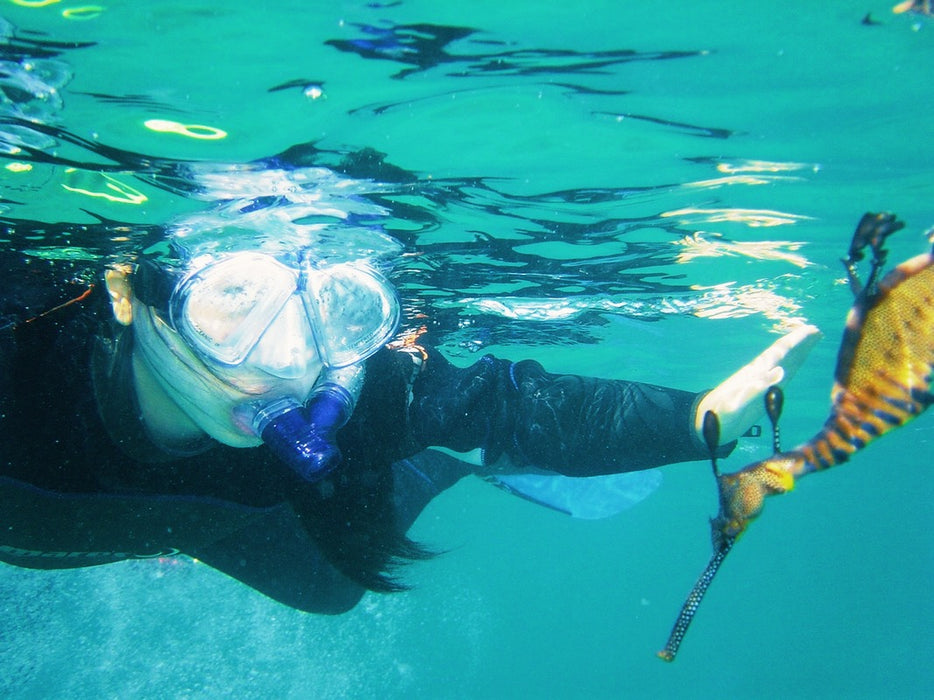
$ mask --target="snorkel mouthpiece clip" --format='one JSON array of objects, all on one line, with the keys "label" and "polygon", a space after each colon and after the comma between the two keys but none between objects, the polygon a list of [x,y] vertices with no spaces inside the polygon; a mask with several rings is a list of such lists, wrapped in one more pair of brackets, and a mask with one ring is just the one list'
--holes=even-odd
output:
[{"label": "snorkel mouthpiece clip", "polygon": [[337,384],[328,383],[319,388],[305,406],[292,398],[283,398],[257,409],[253,419],[253,429],[278,458],[306,481],[315,482],[325,477],[339,465],[341,456],[336,440],[337,432],[350,418],[354,405],[354,398],[348,390]]}]

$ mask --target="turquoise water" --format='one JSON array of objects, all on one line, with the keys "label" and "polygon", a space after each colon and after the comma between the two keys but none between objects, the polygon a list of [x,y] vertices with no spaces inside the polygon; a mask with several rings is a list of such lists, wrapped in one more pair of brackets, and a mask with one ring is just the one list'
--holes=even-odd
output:
[{"label": "turquoise water", "polygon": [[[934,23],[921,17],[891,14],[888,3],[720,3],[547,2],[119,3],[65,16],[77,3],[0,4],[21,45],[42,46],[67,68],[55,97],[17,103],[54,128],[31,160],[8,148],[2,164],[29,163],[33,169],[1,169],[3,244],[36,257],[122,260],[150,240],[147,227],[208,207],[210,198],[191,196],[189,161],[231,166],[268,159],[300,144],[307,166],[329,167],[370,184],[371,199],[387,209],[382,225],[407,248],[396,273],[410,312],[429,315],[449,356],[465,363],[485,352],[539,359],[552,370],[645,380],[698,390],[713,385],[768,344],[787,325],[804,318],[826,335],[786,394],[785,442],[805,440],[824,420],[836,346],[850,300],[838,262],[863,211],[895,210],[909,227],[891,242],[895,261],[924,249],[923,231],[934,224],[934,128],[931,120]],[[463,482],[430,505],[412,535],[447,552],[405,571],[413,592],[369,596],[351,613],[332,619],[293,612],[191,560],[139,561],[64,573],[1,568],[0,689],[13,697],[375,697],[478,698],[548,697],[923,697],[934,693],[928,661],[934,651],[930,483],[925,477],[933,433],[929,414],[867,449],[849,465],[804,481],[793,495],[774,500],[722,568],[673,666],[655,659],[686,593],[709,556],[707,519],[716,509],[714,486],[704,463],[668,468],[661,491],[629,512],[598,522],[575,521],[504,494],[477,480]],[[143,126],[151,118],[223,129],[227,137],[207,141]],[[763,439],[746,441],[723,467],[736,469],[769,450]]]}]

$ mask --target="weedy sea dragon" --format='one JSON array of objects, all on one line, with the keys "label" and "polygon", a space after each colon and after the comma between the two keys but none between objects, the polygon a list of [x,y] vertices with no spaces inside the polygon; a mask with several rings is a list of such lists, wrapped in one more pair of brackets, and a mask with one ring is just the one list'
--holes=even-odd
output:
[{"label": "weedy sea dragon", "polygon": [[[842,463],[874,439],[920,415],[934,400],[931,384],[934,367],[934,251],[916,256],[897,266],[880,281],[878,277],[886,259],[885,238],[905,226],[892,215],[866,213],[860,221],[844,263],[856,300],[849,313],[837,360],[831,412],[822,429],[806,443],[788,452],[779,451],[777,421],[784,401],[777,386],[766,393],[766,408],[773,427],[774,455],[732,474],[720,474],[715,459],[711,458],[719,493],[720,511],[711,521],[713,555],[685,602],[664,649],[657,654],[662,660],[673,661],[690,623],[716,573],[739,536],[760,513],[766,497],[790,491],[798,478]],[[719,422],[713,412],[704,416],[703,434],[713,456],[719,440]],[[860,283],[856,268],[867,247],[872,251],[870,274],[865,286]]]}]

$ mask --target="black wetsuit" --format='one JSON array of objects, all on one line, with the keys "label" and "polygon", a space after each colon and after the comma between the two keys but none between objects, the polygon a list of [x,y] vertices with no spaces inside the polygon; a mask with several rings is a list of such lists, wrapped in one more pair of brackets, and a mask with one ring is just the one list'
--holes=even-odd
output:
[{"label": "black wetsuit", "polygon": [[338,434],[343,463],[329,479],[313,486],[302,481],[263,448],[239,449],[218,445],[187,455],[166,452],[147,438],[129,381],[132,332],[114,324],[103,286],[98,284],[83,300],[49,311],[85,291],[85,283],[57,284],[63,267],[38,261],[8,280],[0,311],[0,561],[36,568],[76,567],[180,551],[200,559],[284,603],[308,611],[335,613],[351,608],[367,588],[387,587],[376,571],[386,567],[405,532],[429,500],[470,471],[465,464],[425,448],[438,446],[460,451],[482,448],[485,464],[507,456],[510,462],[577,476],[614,473],[707,457],[693,431],[697,394],[636,383],[550,374],[534,361],[513,363],[487,355],[468,368],[456,368],[430,347],[423,362],[417,353],[384,349],[367,361],[367,379],[350,422]]}]

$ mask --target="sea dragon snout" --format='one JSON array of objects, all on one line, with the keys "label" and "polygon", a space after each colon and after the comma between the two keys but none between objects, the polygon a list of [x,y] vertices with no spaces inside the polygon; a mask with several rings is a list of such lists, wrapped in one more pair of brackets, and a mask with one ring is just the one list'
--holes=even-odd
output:
[{"label": "sea dragon snout", "polygon": [[[802,476],[840,464],[873,440],[919,415],[934,401],[931,384],[934,373],[934,251],[917,256],[901,264],[878,282],[878,275],[886,259],[885,238],[905,226],[892,215],[867,213],[860,220],[844,263],[856,300],[848,316],[836,366],[831,411],[822,429],[808,441],[790,452],[779,452],[776,423],[781,409],[781,394],[774,388],[765,398],[775,437],[775,455],[730,474],[720,474],[713,462],[719,492],[720,512],[711,521],[713,555],[685,602],[666,645],[658,654],[665,661],[673,661],[688,627],[718,569],[738,538],[761,512],[767,496],[789,492]],[[872,251],[870,274],[865,286],[859,279],[855,264],[863,258],[866,247]],[[705,435],[712,452],[716,447],[716,429],[706,430],[709,418],[705,417]],[[709,417],[710,425],[716,425],[716,417]]]}]

